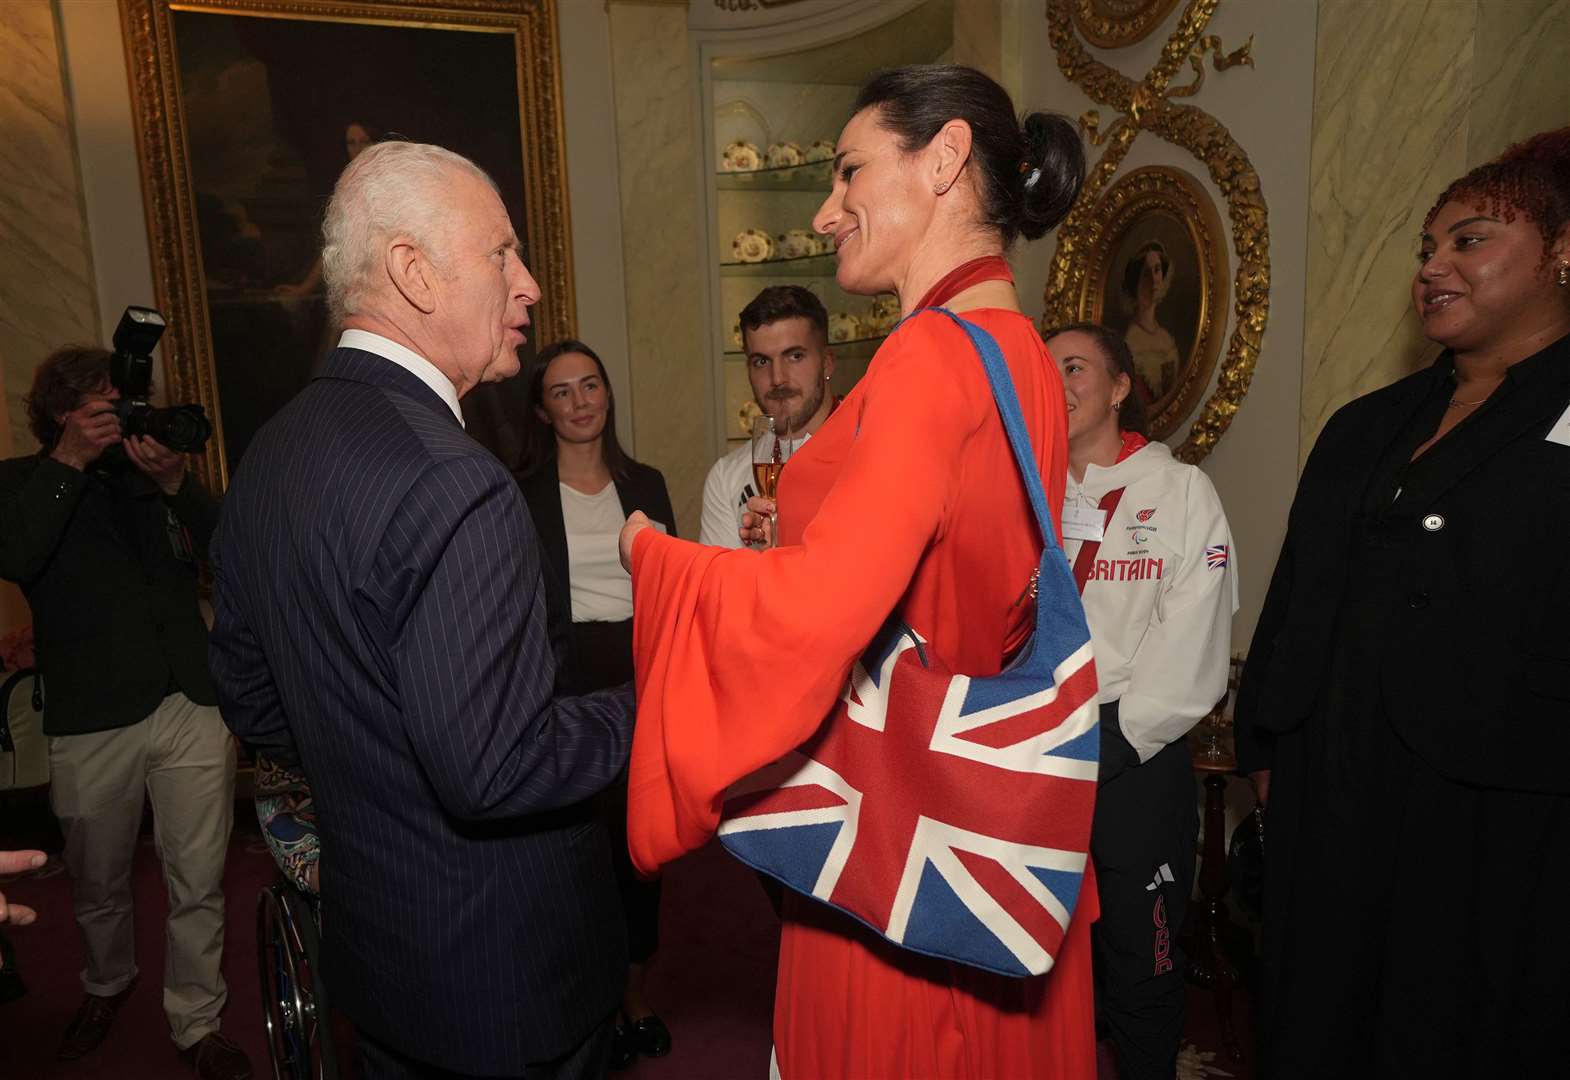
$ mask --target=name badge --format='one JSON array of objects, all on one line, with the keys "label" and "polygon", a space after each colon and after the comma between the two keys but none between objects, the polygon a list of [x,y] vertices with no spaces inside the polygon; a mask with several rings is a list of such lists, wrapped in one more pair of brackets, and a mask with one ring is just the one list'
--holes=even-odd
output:
[{"label": "name badge", "polygon": [[1547,433],[1546,439],[1563,445],[1570,446],[1570,407],[1567,407]]},{"label": "name badge", "polygon": [[1107,513],[1099,508],[1074,504],[1065,506],[1062,517],[1063,538],[1099,542],[1103,540]]}]

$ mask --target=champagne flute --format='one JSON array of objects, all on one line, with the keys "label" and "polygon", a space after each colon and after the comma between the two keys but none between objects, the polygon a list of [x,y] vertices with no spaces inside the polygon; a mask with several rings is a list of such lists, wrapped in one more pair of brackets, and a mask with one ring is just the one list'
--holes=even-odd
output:
[{"label": "champagne flute", "polygon": [[[752,458],[756,494],[776,501],[779,476],[794,447],[788,418],[777,418],[765,413],[753,417],[751,432]],[[771,526],[769,546],[777,544],[777,513],[770,513]]]}]

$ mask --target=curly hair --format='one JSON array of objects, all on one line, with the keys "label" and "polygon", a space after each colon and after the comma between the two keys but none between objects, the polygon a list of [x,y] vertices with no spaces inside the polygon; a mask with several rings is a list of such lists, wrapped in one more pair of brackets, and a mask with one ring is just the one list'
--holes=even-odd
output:
[{"label": "curly hair", "polygon": [[1453,200],[1462,199],[1509,223],[1520,213],[1537,225],[1544,242],[1544,263],[1549,258],[1552,246],[1570,222],[1570,126],[1541,133],[1510,147],[1501,156],[1474,169],[1455,181],[1443,192],[1425,218],[1424,228],[1428,230],[1444,205]]},{"label": "curly hair", "polygon": [[63,430],[63,425],[57,418],[78,408],[85,394],[104,391],[108,388],[111,352],[103,348],[84,345],[71,345],[58,349],[42,362],[35,372],[32,388],[24,400],[28,411],[29,427],[46,453],[54,448]]}]

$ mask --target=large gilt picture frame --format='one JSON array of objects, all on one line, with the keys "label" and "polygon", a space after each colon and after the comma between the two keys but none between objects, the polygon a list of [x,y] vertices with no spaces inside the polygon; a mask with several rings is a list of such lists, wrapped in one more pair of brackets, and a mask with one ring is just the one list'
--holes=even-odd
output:
[{"label": "large gilt picture frame", "polygon": [[1115,183],[1097,203],[1087,222],[1096,241],[1090,246],[1078,304],[1078,319],[1102,324],[1125,339],[1135,360],[1135,393],[1144,401],[1153,438],[1165,439],[1175,433],[1206,392],[1218,357],[1229,295],[1225,238],[1217,209],[1198,180],[1180,168],[1153,166],[1134,170]]},{"label": "large gilt picture frame", "polygon": [[[164,399],[204,405],[216,430],[196,467],[214,490],[223,490],[255,431],[305,384],[337,338],[321,287],[320,224],[325,201],[345,163],[368,144],[389,138],[439,143],[472,159],[494,178],[544,295],[532,311],[529,349],[576,333],[555,0],[120,0],[157,303],[170,324],[162,344]],[[520,445],[524,386],[516,379],[475,389],[462,403],[470,431],[510,465]]]}]

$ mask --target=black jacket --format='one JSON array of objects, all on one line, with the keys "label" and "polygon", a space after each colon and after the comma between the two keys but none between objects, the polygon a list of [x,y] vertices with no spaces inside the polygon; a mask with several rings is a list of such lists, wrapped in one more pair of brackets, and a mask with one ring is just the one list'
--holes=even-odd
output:
[{"label": "black jacket", "polygon": [[[557,463],[554,459],[526,473],[514,473],[534,521],[545,555],[548,603],[555,637],[571,620],[570,584],[568,578],[568,547],[561,501]],[[660,522],[672,536],[676,536],[676,524],[664,478],[656,468],[628,459],[626,478],[616,478],[617,493],[624,515],[641,510],[652,520]]]},{"label": "black jacket", "polygon": [[[1494,787],[1566,794],[1570,783],[1570,566],[1558,545],[1570,536],[1570,447],[1544,438],[1570,404],[1570,337],[1513,366],[1488,406],[1456,428],[1424,455],[1437,455],[1436,468],[1423,470],[1422,488],[1402,493],[1397,527],[1410,530],[1410,555],[1393,595],[1401,598],[1380,679],[1383,699],[1398,734],[1433,767],[1454,780]],[[1445,353],[1429,368],[1348,404],[1331,417],[1308,460],[1289,517],[1287,533],[1242,675],[1236,711],[1239,764],[1244,771],[1270,767],[1274,737],[1297,728],[1311,715],[1327,666],[1348,573],[1354,518],[1375,467],[1415,412],[1453,373],[1451,357]]]},{"label": "black jacket", "polygon": [[152,713],[173,684],[199,705],[218,704],[207,664],[207,631],[198,606],[198,560],[205,560],[220,505],[190,474],[176,495],[166,498],[151,480],[133,468],[77,470],[40,454],[0,461],[0,576],[20,585],[33,611],[37,660],[48,692],[45,733],[56,736],[115,729],[139,722]]},{"label": "black jacket", "polygon": [[506,468],[462,430],[447,406],[420,380],[388,359],[340,347],[316,379],[260,430],[230,487],[214,547],[213,667],[227,724],[243,739],[279,759],[300,761],[320,813],[324,971],[336,1004],[367,1034],[414,1058],[463,1074],[516,1075],[575,1046],[616,1007],[626,981],[626,954],[607,838],[582,803],[618,778],[630,752],[633,700],[629,690],[566,699],[554,695],[555,667],[547,642],[540,548],[520,494]]}]

